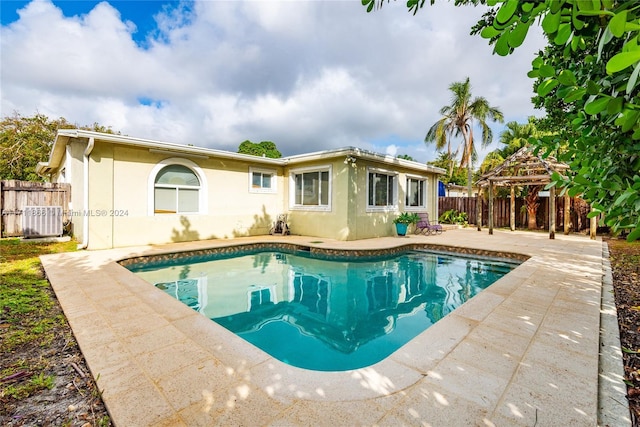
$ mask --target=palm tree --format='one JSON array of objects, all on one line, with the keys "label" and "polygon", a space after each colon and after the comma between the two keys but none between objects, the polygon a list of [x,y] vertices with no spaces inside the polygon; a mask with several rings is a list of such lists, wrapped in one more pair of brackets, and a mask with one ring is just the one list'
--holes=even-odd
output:
[{"label": "palm tree", "polygon": [[527,124],[520,124],[514,121],[509,122],[505,125],[506,129],[500,134],[499,142],[505,146],[499,150],[503,158],[506,158],[513,154],[528,143],[529,138],[537,138],[543,134],[537,129],[535,116],[529,116]]},{"label": "palm tree", "polygon": [[526,124],[521,124],[515,121],[508,122],[499,137],[499,141],[503,146],[494,150],[487,154],[480,167],[480,172],[485,173],[501,164],[510,156],[526,145],[528,145],[529,138],[538,138],[545,133],[538,130],[536,126],[536,117],[530,116]]},{"label": "palm tree", "polygon": [[463,150],[459,167],[467,167],[467,177],[468,195],[472,196],[472,165],[475,154],[475,148],[473,136],[473,128],[476,121],[480,125],[482,132],[481,146],[486,147],[492,140],[493,134],[486,120],[503,122],[503,114],[498,108],[490,106],[487,100],[483,97],[472,98],[470,82],[468,76],[465,81],[452,83],[448,88],[452,93],[452,104],[441,108],[440,113],[442,117],[429,130],[425,138],[425,143],[435,142],[438,150],[443,149],[446,145],[449,155],[451,155],[451,136],[463,136],[462,146]]},{"label": "palm tree", "polygon": [[434,160],[426,162],[427,164],[445,169],[449,171],[448,176],[441,179],[442,183],[449,184],[466,185],[466,175],[465,171],[459,168],[455,163],[455,158],[449,154],[445,152],[439,152],[438,157]]},{"label": "palm tree", "polygon": [[539,198],[538,194],[540,190],[542,190],[543,186],[529,186],[528,191],[524,198],[526,210],[527,210],[527,229],[532,230],[537,229],[537,212],[539,205]]}]

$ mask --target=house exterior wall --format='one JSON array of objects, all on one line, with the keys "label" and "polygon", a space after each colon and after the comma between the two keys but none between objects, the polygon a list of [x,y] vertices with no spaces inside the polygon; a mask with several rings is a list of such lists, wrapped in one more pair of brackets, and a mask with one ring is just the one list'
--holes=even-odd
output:
[{"label": "house exterior wall", "polygon": [[68,216],[72,222],[72,233],[79,241],[83,241],[83,226],[86,219],[85,208],[83,201],[83,194],[85,186],[83,176],[83,154],[87,144],[87,141],[70,140],[65,149],[65,153],[62,162],[63,166],[51,179],[52,182],[62,182],[71,184],[71,190]]},{"label": "house exterior wall", "polygon": [[[277,193],[249,193],[249,165],[244,162],[229,160],[192,158],[153,153],[143,148],[120,146],[96,141],[89,163],[89,203],[88,212],[91,217],[89,228],[89,249],[98,249],[145,244],[155,244],[203,239],[228,238],[251,235],[267,234],[278,213],[282,212],[280,189],[283,185],[282,168],[260,166],[261,169],[271,169],[277,174],[276,185]],[[205,177],[200,191],[206,192],[206,214],[154,214],[149,208],[153,195],[153,170],[163,161],[176,158],[185,159],[199,167]],[[81,229],[82,217],[75,229]]]},{"label": "house exterior wall", "polygon": [[[401,212],[427,212],[431,218],[437,218],[437,175],[432,173],[420,172],[411,169],[400,167],[391,167],[387,165],[371,162],[362,162],[358,161],[354,179],[356,191],[353,192],[353,215],[352,219],[353,239],[360,239],[390,236],[395,235],[395,226],[392,220]],[[373,209],[368,206],[367,181],[367,175],[370,170],[381,171],[392,173],[397,173],[396,193],[396,209]],[[427,183],[425,191],[426,207],[415,208],[406,206],[406,182],[407,176],[426,179]]]},{"label": "house exterior wall", "polygon": [[[286,190],[283,194],[288,212],[289,225],[293,234],[302,234],[312,236],[346,240],[349,235],[348,226],[349,208],[350,206],[346,189],[349,178],[349,172],[342,158],[334,158],[296,164],[287,168],[285,172]],[[292,173],[303,170],[311,170],[330,166],[330,184],[331,188],[330,199],[330,210],[319,210],[313,207],[294,207],[293,202]]]},{"label": "house exterior wall", "polygon": [[[330,165],[332,172],[331,176],[332,188],[331,211],[322,211],[293,207],[290,198],[291,194],[287,195],[291,233],[344,240],[355,240],[396,235],[393,220],[401,211],[427,212],[431,218],[438,219],[437,188],[437,174],[416,171],[408,168],[393,167],[389,165],[366,161],[362,159],[357,160],[354,167],[344,163],[344,158],[328,159],[295,165],[285,172],[285,181],[290,182],[291,170],[316,168]],[[396,192],[396,204],[394,208],[374,209],[368,208],[367,177],[370,169],[397,174]],[[425,178],[427,183],[425,191],[426,208],[414,208],[405,206],[407,176]]]},{"label": "house exterior wall", "polygon": [[[60,162],[57,154],[51,178],[71,183],[71,216],[74,234],[78,241],[88,242],[88,249],[95,249],[207,239],[216,239],[267,234],[280,213],[287,213],[291,233],[340,240],[354,240],[395,235],[394,218],[403,211],[427,212],[433,219],[437,218],[437,174],[392,158],[352,149],[344,149],[276,160],[256,158],[255,164],[249,157],[207,152],[181,152],[180,148],[154,149],[162,144],[137,144],[126,137],[120,142],[117,136],[105,135],[102,141],[97,134],[88,162],[88,203],[85,207],[85,185],[84,154],[89,137],[67,137],[59,143],[65,144],[64,157]],[[184,164],[196,172],[200,181],[200,212],[192,214],[154,213],[154,178],[166,164]],[[315,170],[328,170],[330,178],[330,206],[295,206],[293,174]],[[393,206],[377,207],[368,206],[368,173],[375,171],[395,176],[395,202]],[[425,207],[413,208],[405,206],[407,176],[426,180]],[[250,171],[254,169],[272,172],[275,178],[275,190],[271,192],[251,190]],[[84,236],[84,225],[88,220],[88,236]]]}]

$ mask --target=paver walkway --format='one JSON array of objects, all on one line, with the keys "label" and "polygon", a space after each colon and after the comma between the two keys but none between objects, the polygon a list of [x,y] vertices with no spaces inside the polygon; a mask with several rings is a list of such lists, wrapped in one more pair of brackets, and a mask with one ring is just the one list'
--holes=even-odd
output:
[{"label": "paver walkway", "polygon": [[[347,372],[315,372],[285,365],[130,273],[114,261],[133,256],[229,245],[235,241],[219,240],[97,251],[88,251],[42,256],[43,265],[100,389],[113,421],[118,426],[299,425],[330,426],[356,425],[509,426],[596,426],[598,413],[598,362],[602,273],[602,242],[579,236],[557,235],[555,241],[540,233],[496,231],[494,235],[465,229],[448,231],[438,236],[415,236],[343,242],[301,236],[242,238],[239,243],[272,240],[339,249],[386,248],[411,243],[431,243],[530,255],[530,259],[381,362],[369,367]],[[617,387],[622,385],[615,373],[603,373]]]}]

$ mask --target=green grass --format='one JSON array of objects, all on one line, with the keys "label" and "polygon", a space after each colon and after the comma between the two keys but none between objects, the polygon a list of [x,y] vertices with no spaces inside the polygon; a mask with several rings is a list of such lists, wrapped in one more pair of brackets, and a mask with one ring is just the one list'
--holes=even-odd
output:
[{"label": "green grass", "polygon": [[32,243],[22,242],[18,239],[1,239],[0,245],[0,358],[3,362],[0,379],[23,373],[24,379],[17,381],[8,381],[0,383],[0,398],[22,399],[42,389],[50,389],[54,383],[54,377],[47,374],[49,364],[46,358],[39,357],[35,354],[31,357],[24,357],[21,352],[26,348],[41,348],[49,346],[55,337],[56,329],[63,325],[65,320],[62,314],[54,309],[55,297],[45,276],[38,255],[75,251],[77,242],[49,243]]}]

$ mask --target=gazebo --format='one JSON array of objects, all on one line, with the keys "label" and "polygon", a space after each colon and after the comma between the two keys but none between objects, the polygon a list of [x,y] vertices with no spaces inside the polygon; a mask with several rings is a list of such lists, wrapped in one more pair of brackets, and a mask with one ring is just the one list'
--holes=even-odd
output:
[{"label": "gazebo", "polygon": [[[488,219],[489,235],[493,234],[493,209],[494,187],[510,187],[510,230],[515,231],[515,186],[537,186],[546,185],[551,182],[551,175],[555,172],[563,175],[570,167],[550,156],[546,158],[534,153],[531,147],[525,146],[509,157],[500,165],[481,176],[477,183],[479,190],[477,201],[478,205],[477,212],[477,223],[478,231],[481,230],[482,220],[481,197],[484,189],[488,187],[489,215]],[[549,190],[549,239],[555,239],[556,217],[555,201],[556,197],[556,189],[553,185]],[[564,213],[564,219],[569,218],[570,197],[565,193]],[[595,240],[595,217],[590,220],[590,237]],[[569,221],[564,220],[564,234],[569,234]]]}]

